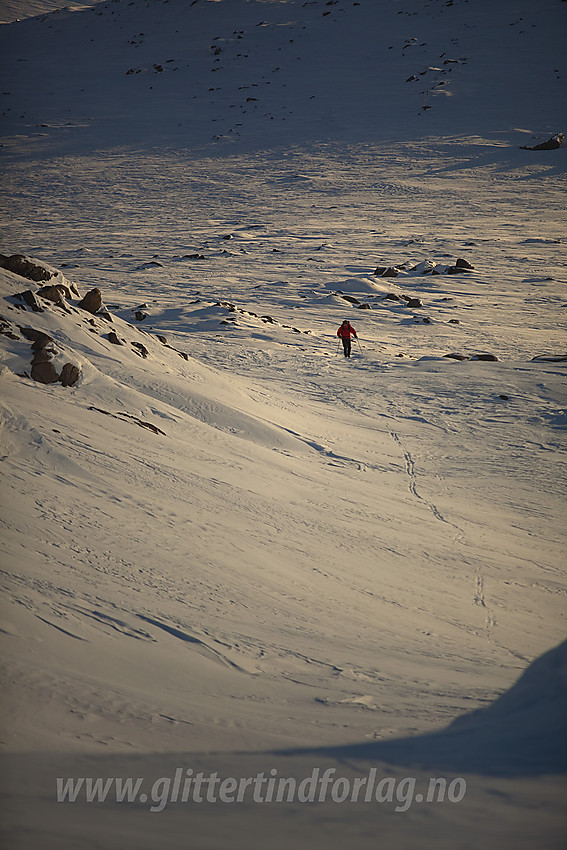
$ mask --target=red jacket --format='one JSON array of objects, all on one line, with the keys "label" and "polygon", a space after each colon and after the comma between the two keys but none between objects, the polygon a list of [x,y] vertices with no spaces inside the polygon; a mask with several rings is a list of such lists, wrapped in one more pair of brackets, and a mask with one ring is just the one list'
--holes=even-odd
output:
[{"label": "red jacket", "polygon": [[341,324],[337,332],[338,337],[350,339],[352,334],[356,339],[357,337],[356,331],[349,323],[345,324]]}]

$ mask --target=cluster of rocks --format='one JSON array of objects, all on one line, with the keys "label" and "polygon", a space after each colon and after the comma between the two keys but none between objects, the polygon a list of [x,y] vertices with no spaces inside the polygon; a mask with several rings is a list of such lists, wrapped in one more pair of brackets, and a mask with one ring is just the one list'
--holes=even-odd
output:
[{"label": "cluster of rocks", "polygon": [[[104,304],[101,291],[96,287],[87,292],[82,299],[75,285],[66,280],[60,272],[21,254],[6,256],[0,254],[0,267],[32,282],[45,284],[36,290],[29,289],[16,293],[10,300],[13,308],[41,313],[56,308],[70,314],[82,311],[90,315],[85,320],[93,333],[101,333],[101,325],[114,320]],[[63,353],[49,334],[37,329],[14,324],[0,317],[0,333],[16,340],[26,339],[31,342],[32,354],[29,377],[43,384],[61,383],[65,387],[76,385],[82,371],[78,365],[68,362],[58,367],[61,362]],[[141,341],[130,341],[131,351],[146,359],[149,355],[148,349]],[[114,330],[105,334],[109,342],[116,345],[127,345],[127,341],[120,338]],[[168,345],[166,337],[158,336],[160,342],[188,361],[188,355]],[[144,320],[148,315],[138,310],[135,315],[138,320]],[[81,299],[75,304],[69,304],[74,297]]]},{"label": "cluster of rocks", "polygon": [[[413,309],[420,308],[424,306],[420,298],[403,294],[387,293],[383,298],[383,300],[395,302],[402,306],[406,306]],[[332,294],[350,303],[358,309],[372,309],[371,303],[361,301],[355,296],[349,294],[345,294],[339,291]]]},{"label": "cluster of rocks", "polygon": [[385,300],[393,301],[401,303],[406,306],[412,308],[420,308],[424,306],[420,298],[410,296],[401,294],[400,296],[395,293],[389,293],[385,296]]},{"label": "cluster of rocks", "polygon": [[34,328],[16,325],[10,322],[5,317],[0,317],[0,334],[4,335],[11,339],[20,341],[24,339],[31,342],[32,355],[31,364],[31,376],[34,380],[44,384],[51,384],[59,382],[65,387],[73,386],[77,381],[80,375],[80,369],[77,365],[70,362],[65,362],[59,371],[53,361],[62,353],[50,335]]},{"label": "cluster of rocks", "polygon": [[342,293],[343,292],[338,292],[333,294],[335,294],[359,309],[372,309],[370,304],[367,302],[362,302],[354,296]]},{"label": "cluster of rocks", "polygon": [[33,353],[31,364],[31,378],[43,384],[50,384],[59,382],[65,387],[73,386],[77,381],[80,375],[80,368],[70,362],[65,362],[59,373],[52,361],[60,352],[56,346],[53,338],[41,331],[28,327],[20,327],[21,332],[25,338],[32,341],[31,346]]},{"label": "cluster of rocks", "polygon": [[[219,306],[225,308],[228,312],[233,314],[238,313],[260,319],[262,322],[272,324],[278,325],[283,328],[292,330],[295,333],[303,333],[308,334],[312,332],[309,330],[301,330],[296,327],[278,323],[271,315],[259,315],[254,312],[245,310],[237,307],[232,303],[223,301],[215,302],[215,306]],[[228,325],[236,323],[236,316],[234,316],[230,319],[223,319],[219,322],[223,325]]]},{"label": "cluster of rocks", "polygon": [[404,273],[419,276],[449,274],[449,275],[469,273],[475,269],[468,261],[462,258],[457,258],[454,264],[439,264],[431,260],[425,260],[409,268],[406,262],[395,266],[378,266],[372,274],[381,277],[396,277],[400,274]]},{"label": "cluster of rocks", "polygon": [[451,353],[444,355],[444,357],[455,360],[460,361],[479,361],[498,362],[499,358],[495,354],[483,353],[469,355],[458,353]]},{"label": "cluster of rocks", "polygon": [[74,296],[79,297],[79,293],[74,284],[66,281],[58,270],[22,254],[18,254],[8,255],[0,254],[0,268],[3,268],[19,276],[36,283],[45,283],[50,280],[57,280],[59,285],[69,292],[69,297],[71,297],[71,292]]}]

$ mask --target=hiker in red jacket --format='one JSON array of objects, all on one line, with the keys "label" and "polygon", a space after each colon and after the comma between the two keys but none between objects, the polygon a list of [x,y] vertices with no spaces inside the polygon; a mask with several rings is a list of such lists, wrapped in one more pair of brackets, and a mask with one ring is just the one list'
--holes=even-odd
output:
[{"label": "hiker in red jacket", "polygon": [[337,336],[342,339],[345,357],[350,357],[351,353],[351,335],[357,338],[356,332],[348,320],[345,319],[337,331]]}]

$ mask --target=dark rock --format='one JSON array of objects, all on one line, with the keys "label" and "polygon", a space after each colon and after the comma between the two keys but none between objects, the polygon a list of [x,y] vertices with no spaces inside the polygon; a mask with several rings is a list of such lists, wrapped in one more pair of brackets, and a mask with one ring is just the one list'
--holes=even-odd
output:
[{"label": "dark rock", "polygon": [[474,270],[474,266],[471,265],[467,260],[460,258],[459,257],[456,261],[455,266],[456,267],[462,268],[470,270]]},{"label": "dark rock", "polygon": [[135,342],[130,343],[134,348],[137,353],[144,358],[148,357],[149,353],[148,349],[141,343]]},{"label": "dark rock", "polygon": [[[471,269],[463,266],[456,265],[447,267],[446,273],[449,275],[460,274],[465,273],[469,273]],[[440,272],[434,272],[437,274]]]},{"label": "dark rock", "polygon": [[33,380],[45,384],[51,384],[56,382],[59,380],[59,376],[52,362],[47,361],[33,364],[31,368],[31,376]]},{"label": "dark rock", "polygon": [[509,396],[505,394],[501,394],[500,396],[499,394],[499,398],[503,400],[509,400]]},{"label": "dark rock", "polygon": [[4,268],[29,280],[36,282],[47,281],[53,277],[53,273],[47,270],[47,269],[32,262],[22,254],[16,254],[9,256],[0,254],[0,267]]},{"label": "dark rock", "polygon": [[125,421],[132,421],[140,426],[152,431],[157,434],[166,435],[163,431],[153,424],[140,419],[128,413],[122,412],[115,414],[103,409],[93,406],[89,406],[89,410],[96,411],[108,416]]},{"label": "dark rock", "polygon": [[356,305],[360,304],[360,302],[356,297],[349,295],[344,295],[344,293],[341,297],[348,302]]},{"label": "dark rock", "polygon": [[157,338],[162,344],[167,345],[167,339],[165,336],[157,334]]},{"label": "dark rock", "polygon": [[532,358],[532,362],[563,362],[567,361],[567,355],[540,355]]},{"label": "dark rock", "polygon": [[74,364],[68,362],[63,365],[60,377],[61,384],[65,387],[73,386],[77,381],[80,375],[80,368]]},{"label": "dark rock", "polygon": [[274,324],[274,319],[270,316],[266,315],[264,316],[260,316],[260,318],[265,322]]},{"label": "dark rock", "polygon": [[54,339],[45,333],[35,329],[26,327],[20,327],[20,329],[25,338],[32,341],[32,349],[37,351],[44,348],[49,344],[54,343]]},{"label": "dark rock", "polygon": [[11,323],[3,317],[0,317],[0,334],[4,335],[13,340],[20,340],[21,338],[15,331]]},{"label": "dark rock", "polygon": [[366,302],[358,305],[358,309],[372,309],[370,304]]},{"label": "dark rock", "polygon": [[417,298],[409,298],[407,302],[407,306],[411,308],[419,308],[423,306],[421,299]]},{"label": "dark rock", "polygon": [[148,316],[148,314],[142,311],[136,311],[134,315],[134,316],[137,321],[141,321],[145,320]]},{"label": "dark rock", "polygon": [[455,324],[459,324],[461,323],[460,320],[456,319],[450,319],[448,323]]},{"label": "dark rock", "polygon": [[90,313],[95,314],[100,310],[102,303],[102,295],[100,289],[94,288],[88,292],[78,304],[78,307],[85,310]]},{"label": "dark rock", "polygon": [[52,359],[54,352],[51,350],[42,349],[35,352],[31,361],[32,365],[41,363],[48,362]]},{"label": "dark rock", "polygon": [[521,146],[521,149],[535,151],[547,150],[551,150],[558,149],[563,143],[565,138],[563,133],[557,133],[545,142],[531,147],[527,146]]},{"label": "dark rock", "polygon": [[398,303],[401,299],[397,294],[393,293],[389,293],[385,296],[385,300],[398,301]]},{"label": "dark rock", "polygon": [[374,275],[385,277],[397,277],[399,273],[398,269],[394,267],[377,267],[374,272]]},{"label": "dark rock", "polygon": [[476,354],[471,357],[471,360],[496,362],[500,359],[496,355],[490,354]]},{"label": "dark rock", "polygon": [[123,342],[118,338],[117,334],[113,331],[112,331],[108,333],[107,337],[109,342],[116,345],[123,345]]},{"label": "dark rock", "polygon": [[18,294],[17,293],[16,297],[23,301],[28,306],[35,312],[43,312],[44,308],[40,306],[34,294],[30,289]]},{"label": "dark rock", "polygon": [[450,353],[445,355],[444,356],[444,357],[456,360],[461,361],[469,360],[471,358],[467,355],[456,353]]}]

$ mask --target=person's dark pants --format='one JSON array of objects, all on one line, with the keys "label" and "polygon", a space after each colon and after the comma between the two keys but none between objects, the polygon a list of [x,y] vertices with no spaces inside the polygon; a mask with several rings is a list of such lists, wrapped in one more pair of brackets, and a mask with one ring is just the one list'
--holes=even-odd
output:
[{"label": "person's dark pants", "polygon": [[351,339],[347,337],[342,337],[342,341],[344,350],[344,353],[345,357],[350,357],[351,353]]}]

